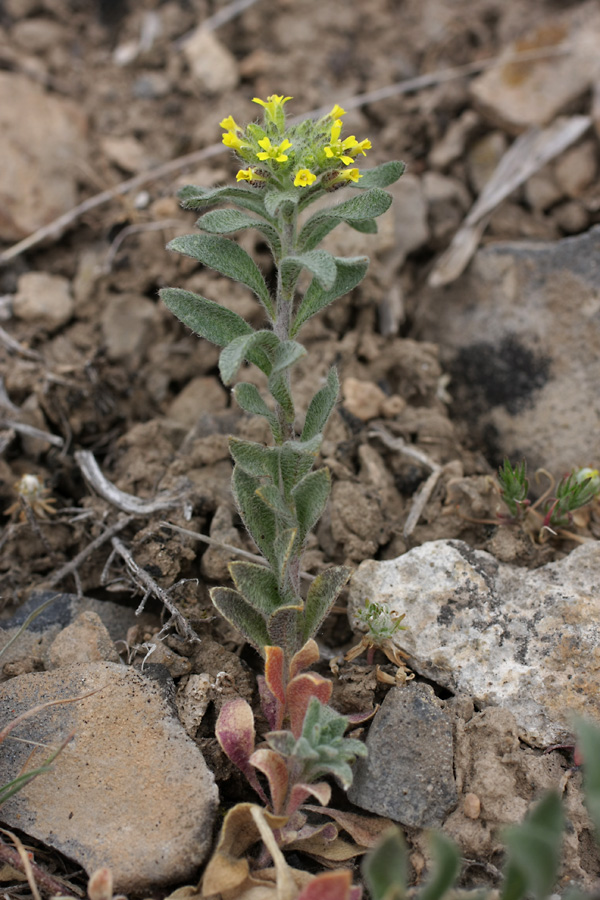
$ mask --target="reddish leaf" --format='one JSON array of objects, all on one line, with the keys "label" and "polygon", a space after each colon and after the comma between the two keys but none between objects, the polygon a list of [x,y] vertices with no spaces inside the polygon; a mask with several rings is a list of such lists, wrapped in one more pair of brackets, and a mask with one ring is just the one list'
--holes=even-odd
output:
[{"label": "reddish leaf", "polygon": [[327,704],[331,696],[333,686],[332,682],[314,673],[302,673],[291,680],[287,688],[286,697],[291,731],[296,739],[300,738],[306,711],[311,699],[315,696],[322,704]]},{"label": "reddish leaf", "polygon": [[349,727],[354,727],[365,723],[372,719],[380,707],[377,703],[372,711],[366,711],[355,713],[345,714],[345,716],[348,720]]},{"label": "reddish leaf", "polygon": [[299,894],[297,900],[350,900],[351,884],[351,872],[348,870],[338,870],[317,875]]},{"label": "reddish leaf", "polygon": [[[290,797],[286,811],[286,814],[291,816],[304,802],[311,795],[317,799],[322,806],[327,806],[331,797],[331,787],[327,784],[323,782],[312,785],[301,783],[294,785],[290,793]],[[311,807],[314,809],[320,809],[317,807]]]},{"label": "reddish leaf", "polygon": [[350,835],[356,843],[371,849],[380,840],[383,833],[393,827],[393,822],[383,817],[365,816],[330,808],[322,809],[317,806],[306,805],[304,808],[310,811],[328,816]]},{"label": "reddish leaf", "polygon": [[287,794],[289,779],[286,762],[279,754],[272,750],[262,748],[255,751],[250,758],[250,763],[266,775],[269,785],[272,800],[271,805],[275,815],[283,815]]},{"label": "reddish leaf", "polygon": [[310,639],[291,659],[289,673],[290,679],[293,679],[297,674],[306,669],[314,663],[318,661],[320,656],[318,646],[314,640]]},{"label": "reddish leaf", "polygon": [[284,653],[281,647],[275,646],[267,646],[265,649],[265,677],[267,685],[273,694],[281,704],[285,704],[285,684],[284,661]]},{"label": "reddish leaf", "polygon": [[255,736],[254,719],[251,707],[243,698],[236,698],[223,706],[216,723],[215,732],[218,741],[222,749],[231,761],[240,769],[263,802],[267,804],[268,800],[258,780],[256,773],[249,760],[254,750]]},{"label": "reddish leaf", "polygon": [[283,707],[268,687],[265,677],[258,675],[257,680],[261,706],[263,712],[271,730],[281,730],[283,722]]}]

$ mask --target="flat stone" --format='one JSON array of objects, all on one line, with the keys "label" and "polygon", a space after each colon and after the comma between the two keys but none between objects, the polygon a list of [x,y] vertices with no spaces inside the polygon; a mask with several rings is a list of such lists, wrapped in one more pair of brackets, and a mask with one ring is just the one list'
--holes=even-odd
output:
[{"label": "flat stone", "polygon": [[22,275],[18,281],[17,292],[13,299],[13,312],[16,317],[24,321],[37,323],[52,332],[68,322],[74,312],[74,302],[69,281],[63,277],[43,272],[29,272]]},{"label": "flat stone", "polygon": [[344,407],[353,415],[365,422],[378,417],[381,413],[382,407],[387,398],[382,389],[373,382],[360,380],[349,376],[343,381],[342,390]]},{"label": "flat stone", "polygon": [[530,473],[543,466],[557,477],[574,468],[597,463],[600,440],[600,321],[600,225],[585,233],[558,241],[502,242],[479,249],[468,272],[448,287],[423,291],[417,311],[420,338],[439,342],[441,360],[452,377],[452,394],[458,415],[465,417],[473,441],[484,447],[490,457],[526,458]]},{"label": "flat stone", "polygon": [[[0,687],[0,716],[3,723],[41,702],[75,697],[98,691],[85,699],[48,709],[26,720],[17,730],[21,738],[54,746],[74,730],[76,735],[53,764],[52,771],[40,777],[2,806],[2,821],[12,828],[16,827],[77,861],[88,873],[107,865],[113,872],[115,891],[136,894],[194,877],[210,848],[218,795],[214,779],[195,743],[186,734],[173,711],[173,686],[167,673],[163,686],[128,667],[105,662],[72,665],[49,673],[22,675]],[[31,752],[31,745],[12,741],[5,746],[0,763],[2,784],[18,774]],[[39,764],[49,753],[39,749],[32,763]]]},{"label": "flat stone", "polygon": [[0,71],[0,78],[0,195],[0,240],[11,241],[24,237],[74,207],[77,201],[78,162],[87,158],[87,121],[79,106],[53,92],[46,91],[24,75]]},{"label": "flat stone", "polygon": [[418,684],[392,688],[388,693],[370,728],[367,739],[368,757],[358,760],[354,767],[354,781],[348,793],[349,799],[358,806],[408,826],[427,827],[441,824],[446,816],[457,806],[457,795],[453,772],[453,753],[452,730],[450,721],[440,708],[440,704],[429,685]]},{"label": "flat stone", "polygon": [[50,646],[45,656],[45,666],[46,670],[54,669],[75,663],[105,661],[120,663],[119,656],[107,630],[97,613],[90,611],[79,613],[72,624],[60,631]]},{"label": "flat stone", "polygon": [[220,42],[213,32],[208,31],[200,25],[184,44],[183,51],[193,75],[203,88],[211,93],[218,94],[235,88],[239,81],[239,73],[237,60],[224,44]]},{"label": "flat stone", "polygon": [[501,706],[514,715],[521,738],[538,747],[562,741],[572,732],[572,715],[600,718],[600,599],[597,588],[600,578],[600,544],[594,541],[580,546],[563,559],[531,571],[501,563],[488,553],[473,550],[462,541],[433,541],[412,550],[397,559],[382,561],[365,560],[352,578],[349,608],[351,617],[367,600],[388,604],[393,613],[405,614],[406,629],[395,640],[409,655],[413,670],[454,692],[469,695],[479,705]]},{"label": "flat stone", "polygon": [[101,317],[102,327],[108,357],[113,361],[139,359],[150,345],[153,331],[158,319],[157,306],[144,297],[133,294],[119,294],[112,296],[106,305]]}]

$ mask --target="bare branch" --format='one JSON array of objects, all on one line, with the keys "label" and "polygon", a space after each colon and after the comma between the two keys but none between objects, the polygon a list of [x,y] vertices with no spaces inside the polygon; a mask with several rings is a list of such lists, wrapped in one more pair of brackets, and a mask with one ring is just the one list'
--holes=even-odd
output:
[{"label": "bare branch", "polygon": [[91,451],[80,450],[75,453],[75,459],[85,479],[97,494],[117,508],[135,516],[146,516],[163,510],[172,508],[181,504],[181,498],[170,494],[160,494],[153,500],[143,500],[120,490],[103,475]]}]

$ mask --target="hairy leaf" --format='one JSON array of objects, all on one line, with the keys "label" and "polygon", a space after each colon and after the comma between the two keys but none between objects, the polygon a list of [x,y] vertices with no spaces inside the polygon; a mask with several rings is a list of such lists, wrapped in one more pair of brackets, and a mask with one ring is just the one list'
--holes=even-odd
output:
[{"label": "hairy leaf", "polygon": [[396,182],[402,175],[406,168],[405,164],[400,161],[389,161],[371,169],[362,171],[362,177],[353,187],[363,190],[367,190],[373,188],[384,188]]},{"label": "hairy leaf", "polygon": [[324,782],[319,782],[313,785],[301,782],[294,785],[290,793],[290,797],[286,810],[289,815],[293,815],[304,803],[306,799],[311,796],[315,797],[322,806],[327,806],[331,797],[331,789],[329,785]]},{"label": "hairy leaf", "polygon": [[392,201],[391,195],[376,186],[363,194],[334,206],[319,211],[309,218],[301,230],[299,237],[299,245],[305,249],[315,246],[313,236],[314,232],[321,233],[321,223],[329,224],[332,220],[336,224],[342,221],[347,222],[354,227],[362,220],[372,220],[386,212]]},{"label": "hairy leaf", "polygon": [[340,591],[350,578],[352,571],[349,567],[332,567],[319,574],[309,588],[304,607],[303,640],[307,641],[317,633],[335,601]]},{"label": "hairy leaf", "polygon": [[235,466],[232,477],[232,490],[241,515],[245,525],[257,546],[273,568],[276,568],[276,559],[274,553],[274,543],[277,532],[276,519],[273,513],[255,493],[261,485],[259,480],[243,471],[240,467]]},{"label": "hairy leaf", "polygon": [[250,761],[251,756],[254,752],[255,736],[254,717],[250,706],[243,698],[236,698],[222,706],[215,728],[215,735],[222,749],[229,759],[240,769],[263,802],[267,802],[267,798],[260,784]]},{"label": "hairy leaf", "polygon": [[327,290],[331,289],[334,285],[337,272],[335,257],[331,254],[324,250],[311,250],[301,254],[286,257],[280,262],[280,267],[283,283],[290,288],[295,284],[300,270],[304,268],[308,269],[323,288]]},{"label": "hairy leaf", "polygon": [[265,678],[268,688],[283,708],[285,704],[285,670],[284,672],[285,659],[283,651],[280,646],[267,646],[265,649]]},{"label": "hairy leaf", "polygon": [[327,704],[331,697],[333,686],[331,681],[315,673],[305,673],[298,675],[289,682],[286,694],[287,705],[290,718],[290,727],[293,735],[297,739],[301,736],[306,715],[311,699],[315,698],[323,704]]},{"label": "hairy leaf", "polygon": [[260,477],[267,477],[277,484],[279,478],[279,452],[278,448],[267,447],[256,442],[248,441],[233,437],[229,437],[229,444],[230,453],[235,462],[248,474]]},{"label": "hairy leaf", "polygon": [[293,489],[312,468],[323,437],[319,434],[307,441],[287,441],[281,446],[280,457],[280,474],[286,497],[290,497]]},{"label": "hairy leaf", "polygon": [[326,384],[315,394],[311,400],[306,414],[304,426],[301,436],[301,441],[307,441],[322,433],[334,407],[339,393],[339,380],[336,368],[332,367],[328,374]]},{"label": "hairy leaf", "polygon": [[314,640],[310,639],[304,645],[293,657],[290,662],[289,673],[291,679],[319,660],[320,654],[318,646]]},{"label": "hairy leaf", "polygon": [[229,234],[250,228],[255,228],[263,235],[271,247],[275,255],[281,255],[281,245],[277,230],[271,225],[237,210],[231,209],[224,210],[214,210],[204,214],[196,222],[197,227],[212,234]]},{"label": "hairy leaf", "polygon": [[454,843],[440,831],[432,831],[430,838],[432,847],[434,864],[432,872],[419,892],[419,900],[441,900],[454,885],[460,871],[460,855]]},{"label": "hairy leaf", "polygon": [[239,630],[249,643],[262,653],[265,646],[269,643],[269,639],[266,624],[262,615],[249,605],[239,592],[228,588],[220,587],[215,587],[210,590],[210,594],[213,604],[221,614],[226,619]]},{"label": "hairy leaf", "polygon": [[293,338],[305,322],[336,299],[352,290],[363,278],[367,270],[369,262],[368,257],[344,258],[336,257],[337,275],[334,286],[329,290],[324,290],[314,278],[310,284],[300,304],[289,335]]},{"label": "hairy leaf", "polygon": [[264,566],[244,561],[233,561],[228,567],[236,588],[249,604],[264,617],[270,616],[282,603],[279,593],[277,580],[274,574]]},{"label": "hairy leaf", "polygon": [[212,235],[183,235],[170,241],[167,248],[184,254],[249,287],[256,295],[273,321],[275,318],[275,310],[265,281],[256,263],[240,245],[224,237]]},{"label": "hairy leaf", "polygon": [[317,523],[323,512],[329,496],[331,481],[329,470],[325,467],[306,475],[292,491],[292,496],[295,503],[298,526],[298,539],[302,543]]},{"label": "hairy leaf", "polygon": [[279,815],[284,814],[289,780],[286,762],[278,753],[270,749],[260,748],[253,753],[250,759],[250,763],[267,777],[274,814]]},{"label": "hairy leaf", "polygon": [[290,658],[298,649],[299,634],[301,633],[301,625],[302,605],[288,605],[280,608],[272,614],[268,622],[269,643],[279,645],[284,651],[286,658]]},{"label": "hairy leaf", "polygon": [[295,191],[281,191],[279,188],[274,190],[267,191],[264,196],[264,203],[265,209],[269,215],[276,216],[282,207],[292,209],[297,204],[298,196]]},{"label": "hairy leaf", "polygon": [[219,370],[224,384],[229,384],[235,375],[244,360],[249,360],[259,367],[265,374],[270,375],[272,367],[271,356],[281,341],[272,331],[261,330],[235,338],[222,350],[219,360]]},{"label": "hairy leaf", "polygon": [[282,432],[276,415],[267,405],[256,386],[250,383],[240,382],[233,389],[233,394],[237,402],[242,409],[250,414],[263,416],[268,421],[273,437],[277,443],[281,443],[282,439]]},{"label": "hairy leaf", "polygon": [[293,423],[295,419],[295,409],[288,376],[286,372],[277,372],[269,376],[268,385],[269,391],[281,408],[284,414],[285,422],[289,424]]},{"label": "hairy leaf", "polygon": [[277,574],[281,590],[283,589],[286,582],[286,572],[296,540],[297,532],[297,528],[288,528],[279,532],[274,543],[274,552],[277,559]]},{"label": "hairy leaf", "polygon": [[350,219],[345,222],[355,230],[361,233],[368,234],[376,234],[378,230],[377,222],[373,219],[351,220]]},{"label": "hairy leaf", "polygon": [[215,204],[232,200],[239,205],[243,205],[248,201],[256,201],[262,204],[262,198],[259,192],[253,187],[239,184],[209,188],[193,185],[185,186],[179,190],[177,195],[181,202],[181,206],[186,209],[196,209],[211,206]]},{"label": "hairy leaf", "polygon": [[219,346],[224,347],[237,337],[252,334],[254,330],[243,318],[236,313],[214,302],[192,292],[176,288],[163,288],[159,292],[162,301],[167,307],[179,320],[196,334]]},{"label": "hairy leaf", "polygon": [[363,876],[372,900],[404,900],[407,893],[407,855],[406,846],[402,833],[399,828],[395,827],[389,831],[375,848],[365,859],[362,866]]},{"label": "hairy leaf", "polygon": [[504,871],[505,878],[500,900],[520,900],[527,894],[531,894],[538,900],[544,900],[551,894],[558,874],[564,819],[560,797],[556,792],[551,792],[538,802],[522,824],[508,828],[504,832],[507,849],[507,860]]}]

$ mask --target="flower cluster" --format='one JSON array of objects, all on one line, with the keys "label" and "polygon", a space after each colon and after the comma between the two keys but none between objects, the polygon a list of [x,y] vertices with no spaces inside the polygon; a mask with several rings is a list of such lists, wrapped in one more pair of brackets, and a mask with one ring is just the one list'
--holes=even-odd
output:
[{"label": "flower cluster", "polygon": [[251,123],[244,130],[230,115],[221,121],[220,126],[224,129],[223,143],[232,149],[246,166],[236,173],[237,182],[247,181],[253,187],[266,187],[269,181],[284,189],[308,188],[314,191],[332,191],[349,183],[356,183],[362,177],[356,164],[356,156],[365,156],[371,145],[368,139],[358,141],[354,134],[342,139],[342,120],[345,110],[336,104],[329,113],[316,121],[306,120],[297,125],[286,128],[284,104],[293,98],[274,94],[265,101],[255,97],[253,101],[263,107],[263,125]]}]

